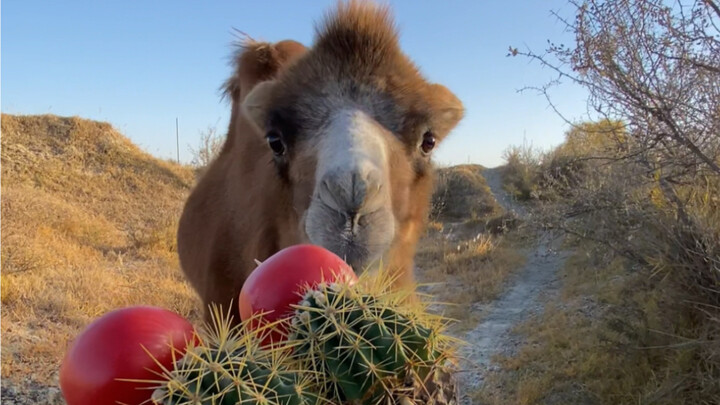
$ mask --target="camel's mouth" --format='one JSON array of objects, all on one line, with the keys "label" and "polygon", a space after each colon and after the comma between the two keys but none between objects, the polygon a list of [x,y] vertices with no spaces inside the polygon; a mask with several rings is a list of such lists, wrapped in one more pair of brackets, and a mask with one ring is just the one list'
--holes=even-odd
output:
[{"label": "camel's mouth", "polygon": [[371,254],[366,246],[356,243],[352,237],[352,236],[341,235],[340,238],[343,241],[331,247],[337,251],[333,252],[338,255],[350,265],[356,273],[360,274],[372,259]]}]

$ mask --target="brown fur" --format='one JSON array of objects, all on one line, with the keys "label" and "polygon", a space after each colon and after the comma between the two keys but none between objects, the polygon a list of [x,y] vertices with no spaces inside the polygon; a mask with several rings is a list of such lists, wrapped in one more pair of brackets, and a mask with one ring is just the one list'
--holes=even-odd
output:
[{"label": "brown fur", "polygon": [[[241,112],[241,105],[255,85],[263,81],[276,79],[267,103],[275,110],[290,111],[298,127],[313,129],[322,124],[337,102],[350,101],[364,106],[376,119],[390,152],[389,167],[392,212],[397,225],[394,238],[384,257],[384,264],[401,272],[400,285],[411,282],[416,245],[426,221],[433,182],[430,159],[417,151],[424,127],[431,128],[438,141],[444,138],[463,116],[462,103],[443,86],[428,83],[413,64],[399,49],[396,32],[387,9],[352,1],[339,5],[335,13],[327,16],[318,30],[314,47],[307,49],[293,40],[273,44],[252,42],[245,44],[235,59],[236,72],[225,85],[232,100],[232,113],[226,144],[218,157],[210,166],[189,197],[182,215],[178,235],[178,248],[183,271],[206,305],[215,302],[226,306],[235,301],[246,278],[255,267],[254,259],[263,260],[284,247],[309,241],[301,223],[302,215],[311,203],[316,162],[312,141],[313,131],[297,135],[288,154],[288,162],[281,169],[273,163],[273,156],[262,134],[265,116],[257,123]],[[232,309],[237,318],[237,309],[233,303]]]}]

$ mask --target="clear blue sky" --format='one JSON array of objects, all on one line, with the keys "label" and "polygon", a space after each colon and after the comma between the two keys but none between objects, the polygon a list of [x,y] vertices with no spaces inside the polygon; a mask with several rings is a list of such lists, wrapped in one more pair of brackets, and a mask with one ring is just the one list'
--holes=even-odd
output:
[{"label": "clear blue sky", "polygon": [[[181,160],[190,160],[189,145],[196,145],[201,131],[216,124],[224,134],[229,116],[229,104],[220,98],[219,87],[230,74],[229,58],[234,27],[258,39],[274,41],[289,38],[311,45],[314,24],[335,1],[145,1],[14,1],[2,3],[2,110],[6,113],[75,115],[109,122],[152,155],[175,158],[175,118],[179,116]],[[506,58],[508,45],[542,50],[548,39],[559,42],[571,40],[549,11],[554,9],[566,14],[570,11],[564,0],[472,1],[430,1],[390,0],[401,34],[401,45],[429,79],[446,85],[459,96],[467,108],[467,117],[437,152],[436,161],[444,164],[472,162],[492,166],[501,165],[501,153],[509,144],[522,144],[524,135],[533,145],[545,148],[561,142],[567,125],[548,108],[545,98],[531,93],[517,93],[520,87],[545,83],[553,74],[522,58]],[[584,91],[565,85],[553,93],[561,109],[571,118],[580,118],[584,110]]]}]

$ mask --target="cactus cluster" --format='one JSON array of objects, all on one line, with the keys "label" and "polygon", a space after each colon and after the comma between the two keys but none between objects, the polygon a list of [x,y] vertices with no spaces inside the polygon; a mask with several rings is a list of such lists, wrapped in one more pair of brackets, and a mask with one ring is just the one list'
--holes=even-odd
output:
[{"label": "cactus cluster", "polygon": [[[453,396],[452,392],[437,384],[453,372],[447,366],[453,355],[453,341],[444,333],[445,319],[431,315],[423,303],[407,304],[404,296],[387,288],[392,282],[383,274],[361,277],[357,284],[321,283],[305,290],[291,317],[254,329],[249,327],[252,319],[246,320],[236,327],[231,327],[231,320],[216,308],[212,323],[204,328],[199,344],[190,347],[184,356],[175,361],[173,370],[165,370],[152,395],[152,403],[158,405],[224,405],[247,404],[286,405],[411,403],[453,403],[437,400],[437,396]],[[289,337],[279,345],[263,346],[263,337],[281,323],[289,330]]]},{"label": "cactus cluster", "polygon": [[312,385],[312,381],[307,374],[294,369],[287,351],[269,350],[259,347],[263,330],[249,331],[240,327],[230,328],[230,319],[215,312],[212,328],[208,328],[199,344],[188,349],[183,357],[176,361],[172,370],[167,370],[152,395],[152,403],[158,405],[226,405],[249,404],[286,405],[311,405],[320,403],[320,399]]},{"label": "cactus cluster", "polygon": [[337,398],[340,402],[361,403],[390,403],[405,391],[417,390],[417,386],[424,387],[424,382],[435,378],[437,372],[443,372],[452,354],[451,338],[443,334],[444,323],[441,318],[431,316],[420,303],[414,307],[403,303],[404,297],[387,289],[391,280],[383,280],[384,275],[379,275],[372,283],[362,282],[354,286],[333,283],[320,285],[307,290],[291,321],[290,344],[294,344],[294,354],[302,368],[309,369],[316,378],[316,384],[328,397]]}]

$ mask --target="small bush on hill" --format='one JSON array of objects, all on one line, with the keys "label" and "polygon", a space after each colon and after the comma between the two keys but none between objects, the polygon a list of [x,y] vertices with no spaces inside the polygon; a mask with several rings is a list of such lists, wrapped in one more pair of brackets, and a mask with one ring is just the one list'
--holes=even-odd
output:
[{"label": "small bush on hill", "polygon": [[195,169],[198,176],[202,175],[207,167],[220,153],[225,142],[225,137],[218,134],[216,127],[211,126],[200,133],[200,137],[197,148],[191,147],[189,148],[192,156],[191,164]]},{"label": "small bush on hill", "polygon": [[486,183],[482,174],[483,168],[477,165],[459,165],[451,167],[438,169],[436,176],[436,188],[432,198],[431,218],[435,220],[448,221],[459,221],[484,217],[498,212],[499,208],[496,201]]},{"label": "small bush on hill", "polygon": [[503,168],[502,172],[504,188],[513,196],[520,201],[526,201],[536,198],[536,193],[538,188],[539,172],[539,166],[541,162],[541,153],[530,145],[524,144],[521,146],[510,146],[503,154],[503,158],[506,163]]}]

